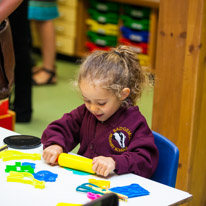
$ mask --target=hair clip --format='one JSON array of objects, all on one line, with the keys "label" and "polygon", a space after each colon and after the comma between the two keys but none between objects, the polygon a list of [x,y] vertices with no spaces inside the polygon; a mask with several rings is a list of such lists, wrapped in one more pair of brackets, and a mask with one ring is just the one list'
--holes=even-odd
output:
[{"label": "hair clip", "polygon": [[112,51],[120,57],[122,57],[120,53],[116,51]]}]

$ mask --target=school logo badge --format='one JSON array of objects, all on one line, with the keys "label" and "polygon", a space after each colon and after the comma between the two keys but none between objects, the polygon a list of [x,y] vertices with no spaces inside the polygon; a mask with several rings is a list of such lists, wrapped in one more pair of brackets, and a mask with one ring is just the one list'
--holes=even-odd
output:
[{"label": "school logo badge", "polygon": [[109,138],[109,143],[112,149],[113,149],[118,152],[124,152],[127,148],[126,144],[127,146],[128,144],[132,134],[130,130],[128,128],[124,127],[119,127],[115,129],[112,129],[114,130],[110,133]]}]

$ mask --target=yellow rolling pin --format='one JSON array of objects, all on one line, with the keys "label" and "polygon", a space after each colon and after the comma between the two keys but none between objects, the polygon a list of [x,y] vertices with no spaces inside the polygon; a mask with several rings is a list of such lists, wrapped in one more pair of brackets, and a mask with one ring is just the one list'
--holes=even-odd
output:
[{"label": "yellow rolling pin", "polygon": [[96,174],[95,173],[92,169],[93,164],[92,163],[93,160],[88,158],[76,155],[69,154],[65,153],[61,153],[58,158],[58,163],[60,166],[67,167],[73,169],[82,171],[87,172],[92,174]]}]

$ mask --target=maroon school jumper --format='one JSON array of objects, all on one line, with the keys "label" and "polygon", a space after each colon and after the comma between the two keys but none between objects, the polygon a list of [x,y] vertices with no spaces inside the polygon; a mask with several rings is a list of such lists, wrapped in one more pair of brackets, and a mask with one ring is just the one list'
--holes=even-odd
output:
[{"label": "maroon school jumper", "polygon": [[111,157],[115,160],[116,164],[115,172],[118,174],[132,173],[146,177],[151,177],[156,168],[158,161],[158,151],[154,141],[154,137],[138,107],[134,106],[127,109],[121,108],[112,116],[104,122],[98,121],[95,116],[88,111],[84,104],[69,113],[64,114],[62,118],[53,122],[47,127],[42,136],[41,140],[45,148],[53,144],[57,144],[63,147],[64,152],[70,152],[79,142],[80,144],[78,154],[89,158],[93,158],[97,156],[106,156]]}]

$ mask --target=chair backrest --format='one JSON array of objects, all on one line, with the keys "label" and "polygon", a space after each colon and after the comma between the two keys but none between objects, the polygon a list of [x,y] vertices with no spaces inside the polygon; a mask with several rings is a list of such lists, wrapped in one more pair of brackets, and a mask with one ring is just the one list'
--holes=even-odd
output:
[{"label": "chair backrest", "polygon": [[175,187],[177,173],[179,158],[179,151],[176,145],[170,141],[170,140],[158,133],[153,131],[153,132],[155,143],[159,151],[159,160],[157,168],[151,179],[160,183],[173,187]]}]

